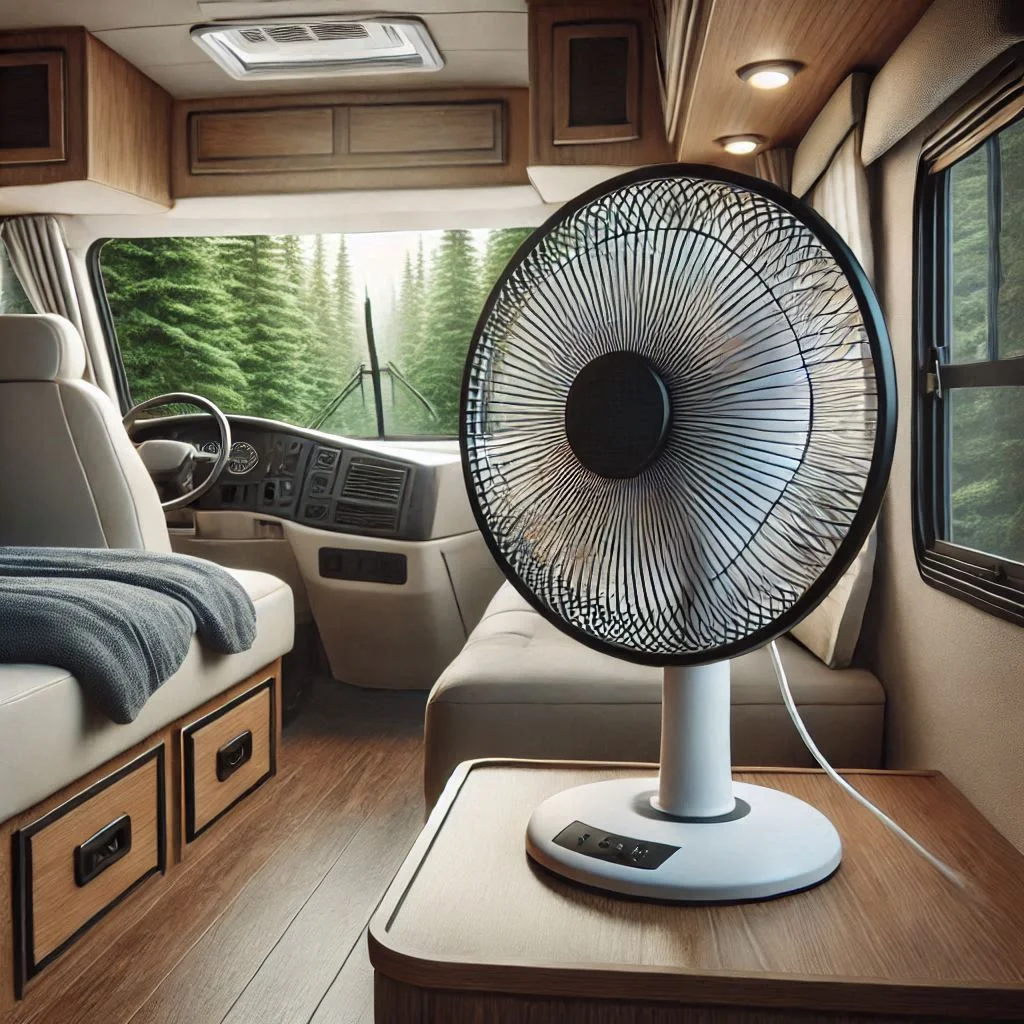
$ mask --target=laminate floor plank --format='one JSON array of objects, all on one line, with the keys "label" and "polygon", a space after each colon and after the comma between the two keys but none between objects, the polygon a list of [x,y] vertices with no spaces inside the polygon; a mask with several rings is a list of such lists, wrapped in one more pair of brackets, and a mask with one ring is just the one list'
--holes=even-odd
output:
[{"label": "laminate floor plank", "polygon": [[377,794],[377,805],[278,942],[225,1019],[224,1024],[306,1024],[360,938],[381,897],[408,852],[423,823],[423,804],[421,792],[421,761],[417,747],[402,772]]},{"label": "laminate floor plank", "polygon": [[[189,978],[181,964],[206,965],[209,960],[192,951],[210,948],[208,936],[226,915],[248,935],[256,928],[245,921],[249,914],[267,924],[268,918],[259,900],[253,899],[252,881],[272,863],[278,864],[278,877],[292,878],[291,893],[301,906],[330,869],[320,860],[315,870],[287,868],[296,855],[301,862],[300,838],[315,830],[309,823],[336,812],[341,791],[358,789],[381,769],[386,751],[396,744],[403,749],[406,767],[420,756],[424,694],[376,694],[328,683],[320,688],[310,707],[284,731],[279,774],[272,783],[253,794],[197,843],[168,885],[141,889],[119,912],[100,923],[94,932],[107,940],[101,960],[73,948],[39,979],[46,989],[31,993],[1,1024],[125,1024],[130,1020],[181,1020],[193,1024],[222,1019],[224,1014],[142,1016],[161,1003],[158,993],[169,983],[189,1001],[212,991],[214,1002],[228,1010],[253,975],[252,966],[236,975],[229,970],[231,952],[223,947],[214,960],[222,970]],[[355,815],[360,823],[373,813],[372,803],[364,789]],[[267,936],[275,944],[291,921],[278,918]],[[414,789],[419,797],[418,769]]]},{"label": "laminate floor plank", "polygon": [[309,1024],[373,1024],[374,1015],[373,1002],[373,969],[369,959],[366,928],[364,929],[341,969],[317,1008]]},{"label": "laminate floor plank", "polygon": [[250,878],[224,913],[219,916],[164,978],[131,1019],[132,1024],[219,1024],[301,909],[373,811],[382,783],[387,781],[396,760],[402,760],[402,769],[415,752],[409,750],[409,741],[401,738],[382,740],[361,750],[357,759],[342,770],[342,781],[331,787],[302,825]]}]

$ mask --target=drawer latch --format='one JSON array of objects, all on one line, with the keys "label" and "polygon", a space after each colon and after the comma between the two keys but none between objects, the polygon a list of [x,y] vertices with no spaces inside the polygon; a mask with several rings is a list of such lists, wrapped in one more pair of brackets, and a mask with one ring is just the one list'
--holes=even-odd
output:
[{"label": "drawer latch", "polygon": [[218,781],[223,782],[251,759],[253,750],[253,736],[251,730],[247,730],[219,748],[216,757],[216,773]]},{"label": "drawer latch", "polygon": [[124,813],[74,849],[74,874],[77,887],[83,887],[104,871],[126,855],[131,850],[132,838],[131,817]]}]

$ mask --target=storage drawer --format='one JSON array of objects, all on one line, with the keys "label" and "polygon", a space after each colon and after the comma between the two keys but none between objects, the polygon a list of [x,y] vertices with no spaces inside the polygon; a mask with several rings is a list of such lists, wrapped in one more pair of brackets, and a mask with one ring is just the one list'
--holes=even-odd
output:
[{"label": "storage drawer", "polygon": [[274,680],[268,679],[183,729],[183,787],[185,806],[185,841],[191,842],[238,802],[273,775],[276,769],[275,730],[276,714]]},{"label": "storage drawer", "polygon": [[15,873],[16,982],[19,989],[147,877],[166,868],[165,821],[164,746],[160,745],[94,784],[14,834]]}]

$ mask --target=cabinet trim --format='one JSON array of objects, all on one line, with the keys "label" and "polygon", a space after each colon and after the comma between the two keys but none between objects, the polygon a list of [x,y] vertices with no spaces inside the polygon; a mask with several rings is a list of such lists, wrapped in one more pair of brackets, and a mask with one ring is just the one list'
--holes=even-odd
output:
[{"label": "cabinet trim", "polygon": [[[86,932],[152,875],[165,873],[167,852],[166,831],[165,744],[161,744],[132,760],[16,832],[13,837],[14,854],[15,990],[16,999],[22,998],[26,984],[72,945]],[[31,839],[45,828],[154,759],[156,763],[157,789],[157,863],[142,875],[40,960],[35,959],[32,887],[32,854]]]}]

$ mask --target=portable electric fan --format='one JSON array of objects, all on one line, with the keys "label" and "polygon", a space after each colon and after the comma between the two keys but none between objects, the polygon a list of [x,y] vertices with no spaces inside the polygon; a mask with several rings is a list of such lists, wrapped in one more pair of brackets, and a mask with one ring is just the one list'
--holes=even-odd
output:
[{"label": "portable electric fan", "polygon": [[696,901],[763,898],[811,886],[827,878],[841,863],[841,840],[828,818],[788,794],[731,780],[729,659],[762,646],[795,625],[823,599],[863,546],[881,503],[892,455],[896,422],[892,357],[882,317],[864,273],[835,231],[801,201],[764,182],[711,167],[679,165],[642,169],[606,182],[559,211],[525,243],[491,293],[474,334],[463,385],[461,439],[466,480],[477,521],[498,563],[519,592],[549,621],[582,643],[622,659],[665,667],[659,778],[604,781],[567,790],[540,804],[528,824],[527,850],[538,863],[578,881],[627,894]]}]

